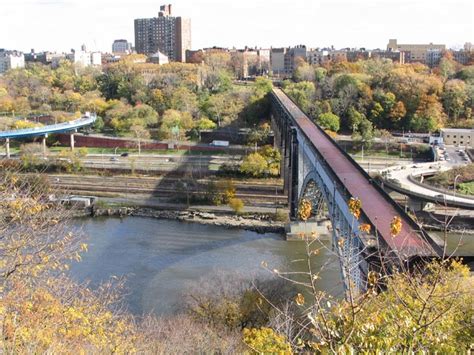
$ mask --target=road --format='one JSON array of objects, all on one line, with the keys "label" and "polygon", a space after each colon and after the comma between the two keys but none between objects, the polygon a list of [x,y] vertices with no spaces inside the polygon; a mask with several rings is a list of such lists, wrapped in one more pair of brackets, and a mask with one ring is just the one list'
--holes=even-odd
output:
[{"label": "road", "polygon": [[474,198],[469,198],[460,196],[454,192],[450,194],[444,193],[425,184],[418,184],[413,180],[423,175],[428,175],[450,170],[454,167],[465,165],[467,162],[457,163],[458,160],[453,159],[448,161],[424,163],[393,167],[383,170],[382,173],[386,184],[396,191],[417,197],[421,197],[428,201],[436,202],[442,204],[447,204],[458,207],[474,209]]},{"label": "road", "polygon": [[134,170],[147,171],[154,171],[169,172],[179,170],[192,171],[217,171],[222,164],[227,163],[231,163],[240,161],[241,155],[150,155],[130,155],[126,157],[110,154],[88,154],[87,157],[81,159],[83,166],[87,168],[104,169]]}]

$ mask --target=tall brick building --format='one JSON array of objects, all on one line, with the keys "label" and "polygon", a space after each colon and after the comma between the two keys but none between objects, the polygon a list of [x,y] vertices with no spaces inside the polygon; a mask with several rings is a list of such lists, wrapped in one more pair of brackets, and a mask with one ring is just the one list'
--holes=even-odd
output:
[{"label": "tall brick building", "polygon": [[147,55],[151,55],[159,51],[166,55],[170,61],[176,61],[185,62],[185,58],[186,50],[191,49],[191,20],[185,18],[172,16],[172,10],[171,5],[161,5],[158,17],[139,19],[135,19],[134,23],[135,33],[135,48],[138,53]]}]

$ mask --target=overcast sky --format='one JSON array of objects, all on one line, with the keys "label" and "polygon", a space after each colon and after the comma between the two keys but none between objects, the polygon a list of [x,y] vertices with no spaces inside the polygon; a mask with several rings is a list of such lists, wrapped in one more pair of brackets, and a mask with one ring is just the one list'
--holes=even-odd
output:
[{"label": "overcast sky", "polygon": [[[192,45],[194,49],[214,46],[233,47],[256,46],[265,47],[291,46],[304,43],[309,47],[323,47],[333,45],[337,48],[350,47],[385,48],[389,38],[397,38],[400,43],[441,43],[453,47],[461,47],[467,41],[474,42],[474,0],[468,0],[247,0],[172,0],[174,16],[190,17],[192,21]],[[37,51],[47,50],[64,51],[79,47],[83,42],[91,50],[111,51],[111,45],[114,39],[124,38],[134,43],[133,20],[137,18],[156,17],[161,0],[0,0],[0,48],[28,51],[33,48]]]}]

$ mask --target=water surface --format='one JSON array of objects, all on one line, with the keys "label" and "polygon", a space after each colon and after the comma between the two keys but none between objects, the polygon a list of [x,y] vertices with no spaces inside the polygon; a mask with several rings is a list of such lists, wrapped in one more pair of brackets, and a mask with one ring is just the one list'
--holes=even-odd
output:
[{"label": "water surface", "polygon": [[[173,313],[177,308],[189,284],[219,271],[230,272],[234,271],[247,276],[249,279],[269,277],[270,273],[261,268],[261,262],[265,260],[269,268],[284,271],[306,271],[306,244],[302,242],[287,242],[278,234],[261,234],[243,230],[181,222],[138,217],[128,217],[123,219],[109,218],[82,219],[76,223],[88,237],[89,251],[83,255],[82,262],[71,265],[71,275],[79,281],[90,281],[93,288],[113,276],[126,276],[127,293],[125,299],[130,311],[136,314],[154,312],[159,315]],[[313,259],[315,270],[326,264],[319,288],[341,294],[341,279],[336,257],[328,250],[323,249],[320,254]]]}]

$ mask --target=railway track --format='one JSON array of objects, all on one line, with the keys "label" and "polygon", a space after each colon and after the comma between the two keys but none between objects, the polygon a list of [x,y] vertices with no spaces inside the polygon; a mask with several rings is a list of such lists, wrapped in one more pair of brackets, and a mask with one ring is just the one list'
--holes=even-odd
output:
[{"label": "railway track", "polygon": [[[177,193],[178,189],[176,185],[177,180],[168,178],[156,178],[146,177],[142,178],[126,177],[75,176],[61,175],[50,175],[48,177],[52,186],[62,191],[66,191],[70,193],[107,194],[136,194],[157,196],[164,197],[171,197]],[[234,183],[236,190],[236,196],[247,201],[263,200],[281,203],[287,203],[287,197],[283,193],[283,189],[281,184],[267,184],[239,181]],[[196,180],[197,186],[189,186],[188,190],[181,188],[180,193],[195,195],[201,195],[206,193],[207,183],[212,180],[206,179]]]}]

